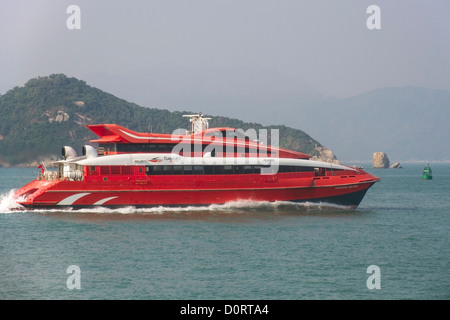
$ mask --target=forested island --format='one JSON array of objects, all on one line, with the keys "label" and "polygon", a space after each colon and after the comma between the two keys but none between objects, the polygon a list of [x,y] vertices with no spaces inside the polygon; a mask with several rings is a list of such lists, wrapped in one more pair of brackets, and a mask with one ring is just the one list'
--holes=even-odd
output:
[{"label": "forested island", "polygon": [[[97,137],[84,126],[88,124],[105,123],[115,123],[139,132],[171,133],[176,129],[182,128],[189,129],[190,123],[181,115],[201,112],[201,110],[191,110],[173,112],[156,108],[140,106],[88,85],[86,82],[63,74],[53,74],[49,76],[30,79],[23,87],[16,87],[0,96],[0,166],[7,166],[30,165],[42,160],[59,158],[62,145],[70,145],[81,150],[82,145]],[[216,115],[211,115],[210,127],[232,127],[245,130],[250,129],[278,129],[280,147],[307,153],[313,156],[320,157],[325,147],[303,131],[281,125],[266,126],[256,123],[251,123]],[[227,114],[225,109],[222,114]]]}]

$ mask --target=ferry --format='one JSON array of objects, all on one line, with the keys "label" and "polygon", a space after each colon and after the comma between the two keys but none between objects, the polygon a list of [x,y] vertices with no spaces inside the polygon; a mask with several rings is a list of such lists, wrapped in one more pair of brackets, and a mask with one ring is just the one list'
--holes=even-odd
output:
[{"label": "ferry", "polygon": [[325,203],[344,206],[355,209],[359,205],[369,188],[380,179],[366,172],[362,168],[311,160],[311,156],[300,152],[280,148],[274,143],[263,142],[255,136],[234,128],[209,128],[209,119],[201,113],[183,116],[190,118],[191,130],[169,134],[136,132],[116,124],[86,125],[98,138],[90,141],[92,145],[84,145],[80,157],[71,146],[62,146],[62,159],[53,163],[56,169],[50,170],[41,164],[36,179],[16,191],[13,198],[20,208],[28,210],[39,209],[71,208],[76,209],[100,207],[116,208],[132,206],[138,208],[165,206],[199,206],[244,200],[274,202],[279,201]]}]

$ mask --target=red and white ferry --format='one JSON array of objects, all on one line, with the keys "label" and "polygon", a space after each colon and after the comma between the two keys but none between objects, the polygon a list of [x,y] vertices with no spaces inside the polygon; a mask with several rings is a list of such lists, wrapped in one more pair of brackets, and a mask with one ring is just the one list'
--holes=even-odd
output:
[{"label": "red and white ferry", "polygon": [[201,114],[189,115],[193,129],[182,134],[139,133],[115,124],[99,124],[86,126],[100,138],[90,141],[98,144],[97,149],[90,145],[83,146],[82,156],[78,156],[73,148],[66,146],[62,148],[63,159],[55,163],[59,169],[52,171],[43,168],[36,179],[15,192],[14,199],[22,207],[28,209],[70,207],[76,209],[102,206],[111,208],[122,207],[184,206],[218,204],[242,200],[258,201],[323,202],[356,208],[369,188],[380,179],[358,168],[311,160],[309,155],[261,143],[244,135],[238,130],[231,128],[209,128],[207,119]]}]

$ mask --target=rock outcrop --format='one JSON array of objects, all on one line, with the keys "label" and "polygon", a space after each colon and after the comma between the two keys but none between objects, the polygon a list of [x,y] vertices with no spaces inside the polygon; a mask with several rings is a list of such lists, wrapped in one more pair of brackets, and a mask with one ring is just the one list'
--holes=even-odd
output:
[{"label": "rock outcrop", "polygon": [[326,162],[336,164],[341,164],[340,162],[333,153],[333,152],[325,147],[318,147],[316,146],[315,150],[318,151],[319,155],[320,156],[314,156],[310,159],[312,160]]},{"label": "rock outcrop", "polygon": [[395,163],[389,166],[389,168],[402,168],[401,164],[399,163],[401,162],[395,162]]},{"label": "rock outcrop", "polygon": [[373,168],[388,168],[390,163],[390,162],[386,153],[382,152],[377,152],[373,153]]},{"label": "rock outcrop", "polygon": [[43,114],[48,117],[48,122],[51,123],[55,122],[59,122],[59,123],[68,121],[70,117],[69,114],[68,114],[62,110],[58,110],[55,116],[54,111],[48,110]]}]

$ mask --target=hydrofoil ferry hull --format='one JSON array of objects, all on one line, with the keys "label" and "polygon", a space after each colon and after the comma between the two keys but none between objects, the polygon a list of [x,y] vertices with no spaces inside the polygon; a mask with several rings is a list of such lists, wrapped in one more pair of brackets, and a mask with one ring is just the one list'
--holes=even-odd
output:
[{"label": "hydrofoil ferry hull", "polygon": [[155,207],[172,207],[201,206],[213,204],[223,204],[235,201],[266,201],[273,202],[277,201],[326,203],[344,206],[354,209],[359,205],[367,191],[377,180],[372,180],[342,185],[325,185],[315,184],[311,180],[300,186],[281,186],[282,182],[263,182],[261,188],[245,186],[230,188],[206,188],[201,186],[186,188],[169,189],[154,188],[149,182],[131,183],[127,186],[122,183],[98,184],[87,185],[71,181],[48,182],[36,180],[16,192],[18,198],[17,203],[27,209],[47,209],[70,208],[76,209],[102,207],[114,208],[131,206],[136,208]]}]

